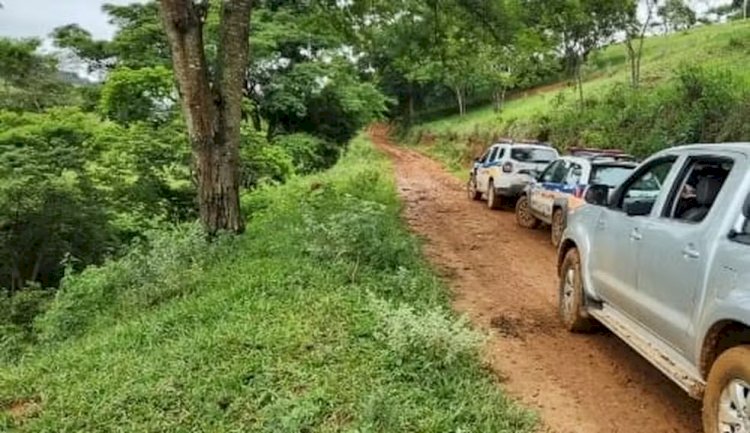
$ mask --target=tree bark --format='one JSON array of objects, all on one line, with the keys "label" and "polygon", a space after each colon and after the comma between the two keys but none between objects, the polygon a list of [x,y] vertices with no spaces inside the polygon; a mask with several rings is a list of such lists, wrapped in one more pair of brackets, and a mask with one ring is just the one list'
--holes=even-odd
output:
[{"label": "tree bark", "polygon": [[463,91],[460,87],[456,87],[455,90],[459,111],[459,116],[463,117],[465,113],[465,104]]},{"label": "tree bark", "polygon": [[197,4],[192,0],[160,0],[162,18],[172,51],[173,68],[178,85],[192,149],[198,187],[198,202],[201,220],[208,233],[213,235],[221,231],[243,232],[244,222],[240,214],[239,197],[239,147],[240,141],[241,107],[249,47],[249,29],[252,0],[226,0],[222,2],[219,46],[217,63],[212,77],[207,64],[203,41],[203,28],[208,8],[208,1]]}]

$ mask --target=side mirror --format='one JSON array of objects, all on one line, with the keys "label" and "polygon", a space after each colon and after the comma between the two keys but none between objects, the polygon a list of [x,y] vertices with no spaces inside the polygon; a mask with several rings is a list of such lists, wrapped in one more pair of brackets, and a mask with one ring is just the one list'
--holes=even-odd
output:
[{"label": "side mirror", "polygon": [[628,216],[646,216],[650,214],[654,203],[650,201],[634,200],[636,201],[626,201],[623,206],[623,209]]},{"label": "side mirror", "polygon": [[588,187],[584,195],[584,200],[588,203],[593,205],[602,206],[608,206],[609,190],[609,186],[596,184]]}]

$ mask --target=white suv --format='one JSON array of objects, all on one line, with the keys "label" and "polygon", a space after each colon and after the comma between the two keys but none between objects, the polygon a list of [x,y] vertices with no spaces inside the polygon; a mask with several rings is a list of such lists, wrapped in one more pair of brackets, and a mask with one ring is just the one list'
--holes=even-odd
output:
[{"label": "white suv", "polygon": [[558,152],[549,145],[541,143],[515,142],[510,140],[491,145],[481,157],[476,159],[470,174],[468,185],[469,197],[474,200],[486,199],[490,208],[495,209],[500,207],[502,199],[516,199],[523,191],[527,184],[531,181],[553,161],[559,158]]}]

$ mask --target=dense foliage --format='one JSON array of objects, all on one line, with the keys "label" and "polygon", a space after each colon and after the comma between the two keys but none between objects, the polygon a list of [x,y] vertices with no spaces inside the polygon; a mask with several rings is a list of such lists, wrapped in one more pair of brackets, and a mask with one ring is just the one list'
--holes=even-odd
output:
[{"label": "dense foliage", "polygon": [[[113,429],[142,432],[173,431],[343,432],[358,431],[391,433],[400,431],[521,433],[534,431],[534,417],[510,403],[501,393],[493,377],[484,370],[477,355],[482,337],[449,312],[447,291],[422,260],[415,239],[404,231],[389,165],[365,141],[357,140],[348,156],[330,172],[309,178],[298,178],[279,188],[263,188],[244,195],[245,208],[254,215],[244,235],[207,243],[196,225],[152,235],[121,258],[67,277],[49,310],[33,326],[40,343],[25,353],[12,340],[0,338],[0,356],[22,356],[16,365],[0,363],[0,429],[22,432],[65,431],[105,432]],[[20,297],[14,311],[22,312]]]}]

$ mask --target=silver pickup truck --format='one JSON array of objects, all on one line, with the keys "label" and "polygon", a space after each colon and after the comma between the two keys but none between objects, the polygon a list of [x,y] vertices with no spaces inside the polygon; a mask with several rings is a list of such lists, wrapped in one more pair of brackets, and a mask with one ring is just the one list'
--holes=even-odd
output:
[{"label": "silver pickup truck", "polygon": [[589,204],[572,211],[559,250],[559,311],[563,324],[572,332],[583,332],[601,324],[625,341],[692,396],[703,400],[703,420],[705,433],[750,433],[750,144],[684,145],[663,151],[641,164],[610,197],[606,187],[591,186],[584,197]]}]

